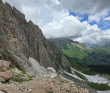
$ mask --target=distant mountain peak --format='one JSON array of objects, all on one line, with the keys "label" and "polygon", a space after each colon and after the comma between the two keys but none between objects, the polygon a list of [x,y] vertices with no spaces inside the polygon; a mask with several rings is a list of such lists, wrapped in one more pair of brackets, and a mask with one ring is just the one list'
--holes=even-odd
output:
[{"label": "distant mountain peak", "polygon": [[60,43],[61,42],[67,44],[73,44],[73,45],[78,47],[84,50],[87,49],[92,49],[89,47],[84,43],[79,43],[78,41],[74,41],[70,39],[66,38],[51,38],[50,40],[55,42],[58,43],[59,42]]},{"label": "distant mountain peak", "polygon": [[76,41],[70,40],[72,39],[62,38],[58,38],[54,39],[49,39],[52,41],[56,43],[58,47],[62,49],[62,50],[67,56],[72,57],[84,58],[87,54],[88,55],[87,51],[91,51],[92,49],[88,47],[85,43],[80,43]]}]

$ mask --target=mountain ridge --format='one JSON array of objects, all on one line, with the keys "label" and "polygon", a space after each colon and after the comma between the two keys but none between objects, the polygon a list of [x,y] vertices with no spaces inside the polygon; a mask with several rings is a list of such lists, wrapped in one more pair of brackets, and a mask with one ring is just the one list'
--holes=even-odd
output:
[{"label": "mountain ridge", "polygon": [[18,10],[14,7],[13,8],[9,5],[11,4],[5,3],[5,4],[0,0],[0,59],[7,60],[7,61],[11,61],[13,67],[16,67],[25,72],[33,72],[29,69],[31,69],[31,64],[29,61],[29,57],[31,57],[37,60],[40,64],[41,65],[47,68],[48,66],[52,67],[57,70],[61,70],[62,68],[62,67],[66,69],[68,67],[69,67],[67,63],[68,61],[61,50],[56,46],[56,44],[46,39],[43,34],[40,28],[31,21],[27,22],[25,18],[25,15]]},{"label": "mountain ridge", "polygon": [[58,38],[54,39],[49,39],[54,42],[55,42],[60,49],[62,49],[62,50],[67,56],[72,57],[80,58],[81,59],[88,55],[88,51],[89,53],[92,49],[89,47],[84,43],[80,43],[76,41],[70,40],[72,39],[62,38]]},{"label": "mountain ridge", "polygon": [[[42,85],[44,88],[45,84],[45,82],[43,82],[45,78],[42,76],[44,78],[40,79],[41,77],[35,77],[35,81],[33,80],[25,83],[25,82],[22,81],[21,83],[20,78],[24,78],[24,73],[25,75],[25,79],[28,75],[26,74],[29,74],[37,76],[37,75],[33,73],[37,69],[41,74],[44,70],[45,71],[49,70],[45,68],[49,67],[49,68],[53,67],[58,73],[58,77],[55,78],[57,79],[61,79],[58,84],[58,85],[62,83],[59,90],[60,92],[63,87],[63,85],[64,83],[69,81],[73,83],[73,82],[83,88],[77,88],[81,90],[86,87],[86,88],[91,89],[89,85],[88,86],[88,82],[91,84],[92,80],[93,82],[95,80],[93,79],[89,82],[89,77],[91,78],[91,76],[88,76],[79,71],[77,71],[82,69],[88,71],[90,70],[81,64],[66,56],[65,55],[59,47],[52,41],[46,39],[42,32],[40,28],[31,21],[27,22],[25,18],[25,15],[18,10],[14,7],[11,7],[10,4],[6,3],[5,4],[0,0],[0,60],[3,60],[4,62],[9,61],[10,65],[9,65],[8,69],[16,72],[20,72],[21,73],[21,77],[20,74],[15,75],[14,80],[15,78],[18,82],[20,81],[20,84],[19,84],[12,81],[9,82],[13,82],[7,86],[9,86],[8,89],[6,89],[2,83],[3,87],[1,85],[1,88],[7,90],[10,89],[11,84],[19,85],[15,87],[21,92],[21,90],[27,90],[24,92],[29,92],[30,90],[26,89],[28,88],[23,86],[25,85],[29,85],[29,87],[31,86],[30,83],[31,82],[32,85],[34,85],[33,89],[31,90],[32,92],[38,90],[34,88],[37,83],[39,89],[39,84],[37,81],[37,80],[41,79],[40,84],[42,81],[41,89],[43,90]],[[85,56],[87,54],[85,50],[86,46],[85,44],[82,44],[82,48],[81,46],[77,46],[80,44],[78,42],[69,40],[72,42],[64,47],[65,48],[70,49],[68,50],[74,49],[77,51],[78,49],[81,50],[77,52],[84,53],[85,54],[80,54]],[[55,92],[51,89],[53,89],[57,87],[53,85],[56,84],[55,83],[55,80],[50,78],[52,80],[48,82],[46,82],[46,84],[50,85],[45,89],[49,89],[48,92]],[[75,90],[74,87],[70,87],[72,86],[68,84],[66,85],[69,85],[69,90],[63,90],[67,92],[71,89]],[[98,81],[102,81],[103,78],[98,78],[96,83],[98,83]],[[74,43],[75,45],[74,47],[71,43]],[[33,78],[29,78],[25,80],[29,80]],[[14,90],[15,86],[11,89]],[[12,76],[8,78],[13,78],[13,76]],[[76,68],[80,68],[78,69],[76,71]],[[86,92],[88,93],[89,91],[87,90]],[[19,90],[18,87],[18,86],[20,86]],[[109,82],[108,79],[107,82]],[[54,86],[54,87],[52,88],[52,86]],[[71,69],[70,67],[71,64]],[[95,77],[97,76],[92,76]],[[57,91],[58,93],[57,89],[56,90]]]}]

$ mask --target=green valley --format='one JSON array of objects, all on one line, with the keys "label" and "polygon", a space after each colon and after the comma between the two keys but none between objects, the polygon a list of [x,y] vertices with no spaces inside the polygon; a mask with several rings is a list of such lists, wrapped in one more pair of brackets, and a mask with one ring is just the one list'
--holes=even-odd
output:
[{"label": "green valley", "polygon": [[59,39],[51,39],[52,41],[56,43],[58,47],[62,50],[67,57],[67,58],[69,61],[71,66],[80,71],[87,74],[94,74],[95,72],[98,73],[103,73],[110,74],[110,68],[109,70],[110,62],[110,45],[103,45],[92,47],[90,48],[86,46],[86,44],[75,42],[77,41],[73,41],[69,39],[61,38],[57,38]]},{"label": "green valley", "polygon": [[110,54],[110,45],[99,45],[101,46],[92,47],[94,50],[94,52],[99,53],[103,53]]},{"label": "green valley", "polygon": [[83,59],[84,57],[88,55],[88,53],[91,53],[91,49],[86,46],[86,44],[75,42],[77,41],[73,41],[69,39],[60,38],[58,39],[50,39],[55,42],[60,49],[62,49],[62,50],[65,54],[66,55],[69,57],[74,57],[79,59]]}]

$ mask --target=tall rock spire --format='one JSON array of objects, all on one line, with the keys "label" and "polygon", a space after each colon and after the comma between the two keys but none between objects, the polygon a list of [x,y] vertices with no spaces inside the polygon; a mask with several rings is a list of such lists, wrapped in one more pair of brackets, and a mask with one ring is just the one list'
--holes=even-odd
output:
[{"label": "tall rock spire", "polygon": [[[27,22],[25,18],[25,15],[18,10],[14,7],[13,6],[13,10],[9,3],[5,3],[0,6],[0,25],[1,23],[0,30],[0,55],[2,55],[1,59],[7,60],[12,62],[12,66],[15,66],[23,71],[25,71],[26,72],[31,66],[29,59],[29,56],[34,58],[36,59],[37,57],[37,61],[45,67],[52,67],[56,69],[57,71],[61,69],[62,67],[66,69],[68,65],[67,63],[68,61],[65,57],[61,50],[52,42],[51,42],[45,38],[40,28],[32,22]],[[1,3],[3,1],[1,0],[0,0]]]}]

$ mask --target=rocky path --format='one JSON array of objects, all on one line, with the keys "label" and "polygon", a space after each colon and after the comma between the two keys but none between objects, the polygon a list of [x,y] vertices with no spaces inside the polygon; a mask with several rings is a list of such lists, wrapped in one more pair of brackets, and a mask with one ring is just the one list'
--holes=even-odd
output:
[{"label": "rocky path", "polygon": [[25,82],[21,83],[14,82],[9,84],[8,83],[6,84],[2,84],[1,82],[0,86],[0,90],[4,90],[8,92],[6,93],[89,93],[87,89],[80,88],[73,84],[63,80],[59,80],[59,81],[55,79],[40,77],[36,77],[36,78],[30,81]]}]

